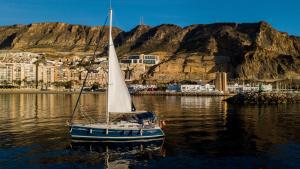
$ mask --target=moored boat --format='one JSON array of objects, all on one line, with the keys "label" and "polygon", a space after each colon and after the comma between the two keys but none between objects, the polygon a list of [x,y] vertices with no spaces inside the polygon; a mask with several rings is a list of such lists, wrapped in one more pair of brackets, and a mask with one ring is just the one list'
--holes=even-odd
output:
[{"label": "moored boat", "polygon": [[[109,16],[110,23],[109,30],[109,38],[108,61],[108,83],[107,98],[106,123],[96,123],[90,124],[74,123],[73,119],[69,125],[70,129],[70,134],[73,140],[90,141],[131,141],[142,140],[147,141],[155,139],[161,139],[164,137],[164,133],[160,126],[160,124],[156,117],[155,113],[146,111],[136,111],[135,107],[133,103],[120,68],[112,37],[112,9],[110,9]],[[110,115],[113,114],[121,116],[113,121],[110,120]]]}]

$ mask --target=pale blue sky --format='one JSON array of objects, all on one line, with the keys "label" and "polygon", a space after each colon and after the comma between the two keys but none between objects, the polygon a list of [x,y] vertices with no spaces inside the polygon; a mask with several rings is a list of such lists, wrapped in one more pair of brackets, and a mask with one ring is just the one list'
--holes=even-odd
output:
[{"label": "pale blue sky", "polygon": [[[139,22],[139,18],[143,15],[145,24],[153,26],[165,23],[170,23],[185,26],[192,24],[202,24],[218,22],[257,22],[263,20],[268,22],[273,25],[276,29],[295,35],[300,35],[300,1],[298,0],[208,0],[112,0],[115,17],[115,25],[125,30],[129,30],[136,26]],[[28,24],[34,22],[64,22],[73,24],[96,25],[102,25],[107,14],[109,6],[109,0],[0,0],[0,25],[23,24]]]}]

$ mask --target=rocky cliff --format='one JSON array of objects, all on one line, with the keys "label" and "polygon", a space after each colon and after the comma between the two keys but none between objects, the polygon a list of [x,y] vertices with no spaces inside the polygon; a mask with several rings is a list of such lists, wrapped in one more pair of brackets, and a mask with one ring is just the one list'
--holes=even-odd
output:
[{"label": "rocky cliff", "polygon": [[[215,71],[224,71],[228,72],[231,78],[251,79],[263,79],[267,80],[278,79],[300,79],[300,38],[275,30],[272,26],[265,22],[257,23],[244,23],[240,24],[232,23],[220,23],[201,25],[193,25],[183,28],[176,25],[162,25],[155,27],[140,25],[128,32],[126,32],[114,27],[113,32],[117,49],[120,56],[133,53],[160,53],[162,62],[160,64],[149,68],[148,72],[140,78],[143,80],[162,82],[200,79],[207,80],[213,79]],[[51,53],[62,52],[69,52],[73,53],[80,52],[86,53],[90,52],[94,49],[101,27],[93,27],[77,25],[71,25],[64,23],[35,23],[37,24],[5,26],[0,27],[0,50],[9,50],[34,51]],[[105,27],[105,36],[101,38],[99,52],[104,52],[107,41],[107,27]]]}]

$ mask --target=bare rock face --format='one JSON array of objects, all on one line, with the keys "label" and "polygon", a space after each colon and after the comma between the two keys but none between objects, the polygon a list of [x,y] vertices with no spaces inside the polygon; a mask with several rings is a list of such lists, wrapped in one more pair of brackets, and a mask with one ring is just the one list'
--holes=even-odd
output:
[{"label": "bare rock face", "polygon": [[136,27],[135,28],[128,32],[121,32],[116,38],[116,44],[118,47],[118,52],[121,54],[125,54],[129,52],[134,48],[135,44],[139,43],[143,43],[144,41],[142,37],[142,35],[149,31],[152,28],[149,26],[144,25],[140,25]]},{"label": "bare rock face", "polygon": [[291,79],[299,79],[300,69],[300,62],[299,37],[292,37],[287,35],[289,34],[279,32],[272,28],[269,24],[263,22],[259,24],[259,31],[258,31],[254,42],[251,46],[251,50],[245,51],[245,55],[243,55],[244,61],[239,65],[239,69],[237,69],[238,76],[247,79],[282,79],[286,78]]},{"label": "bare rock face", "polygon": [[[64,52],[75,51],[80,51],[85,52],[93,50],[96,44],[96,41],[99,36],[100,31],[103,27],[92,27],[77,25],[72,25],[64,23],[35,23],[28,25],[18,25],[6,27],[2,27],[0,30],[0,44],[2,49],[7,48],[17,50],[25,50],[40,49],[40,51],[60,51]],[[108,28],[104,28],[106,34],[100,39],[101,45],[105,45],[108,40]],[[122,31],[116,28],[113,31],[115,36]]]},{"label": "bare rock face", "polygon": [[[113,28],[113,34],[116,47],[120,57],[126,54],[141,53],[165,53],[161,58],[161,64],[148,68],[147,73],[139,80],[158,82],[165,82],[187,80],[212,80],[216,71],[224,71],[228,72],[230,78],[251,79],[249,80],[262,79],[268,80],[277,79],[300,79],[300,38],[277,31],[272,26],[265,22],[258,23],[219,23],[203,25],[193,25],[183,28],[176,25],[165,24],[155,27],[143,25],[138,26],[128,32],[123,31],[117,28]],[[17,25],[0,27],[0,49],[11,50],[33,51],[46,52],[90,52],[94,50],[99,34],[101,27],[93,27],[78,25],[72,25],[64,23],[36,23],[28,25]],[[100,45],[99,52],[104,52],[108,41],[108,28],[104,27],[105,34],[100,40]]]}]

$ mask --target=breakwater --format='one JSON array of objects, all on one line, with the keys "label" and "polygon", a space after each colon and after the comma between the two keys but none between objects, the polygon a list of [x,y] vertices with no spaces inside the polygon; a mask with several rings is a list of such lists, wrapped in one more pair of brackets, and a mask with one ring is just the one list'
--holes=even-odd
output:
[{"label": "breakwater", "polygon": [[140,91],[138,92],[132,93],[132,95],[148,95],[165,96],[229,96],[229,94],[228,93],[216,92],[173,92],[157,91]]},{"label": "breakwater", "polygon": [[300,92],[261,92],[263,93],[255,92],[251,92],[247,93],[243,93],[237,94],[233,96],[226,99],[225,101],[229,102],[227,103],[238,104],[275,104],[294,103],[300,103]]}]

